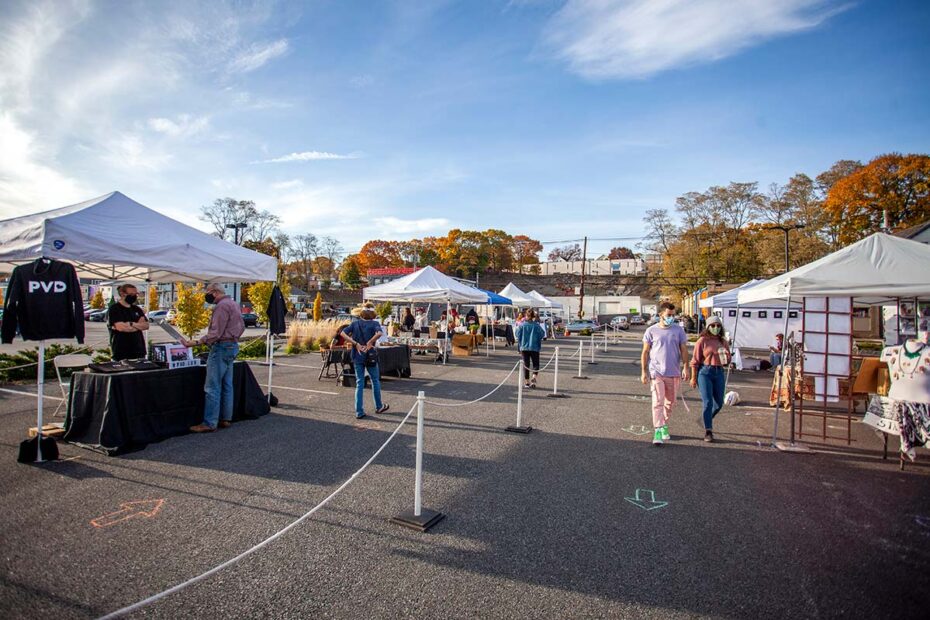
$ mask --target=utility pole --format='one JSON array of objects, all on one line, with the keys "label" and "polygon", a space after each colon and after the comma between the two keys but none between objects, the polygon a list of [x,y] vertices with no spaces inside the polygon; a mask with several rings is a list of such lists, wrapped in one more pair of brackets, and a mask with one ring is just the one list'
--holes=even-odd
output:
[{"label": "utility pole", "polygon": [[785,273],[790,272],[789,251],[789,236],[788,234],[790,230],[799,230],[805,228],[805,225],[800,224],[784,225],[785,224],[777,225],[774,224],[763,227],[769,230],[780,230],[784,232],[785,254]]},{"label": "utility pole", "polygon": [[[234,229],[234,242],[236,246],[240,245],[240,237],[239,239],[240,230],[244,229],[249,225],[245,222],[237,222],[239,223],[227,224],[226,229]],[[237,304],[241,303],[238,297],[238,282],[233,282],[234,286],[233,297]]]},{"label": "utility pole", "polygon": [[587,237],[584,237],[583,246],[582,268],[579,292],[579,312],[578,316],[580,320],[583,316],[583,308],[586,266]]}]

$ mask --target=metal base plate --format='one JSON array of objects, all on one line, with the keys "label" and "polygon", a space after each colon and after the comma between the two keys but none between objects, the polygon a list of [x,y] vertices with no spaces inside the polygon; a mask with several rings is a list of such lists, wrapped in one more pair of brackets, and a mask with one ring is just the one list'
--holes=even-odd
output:
[{"label": "metal base plate", "polygon": [[589,378],[586,376],[574,376],[573,379],[580,380],[586,380]]},{"label": "metal base plate", "polygon": [[802,444],[786,442],[776,442],[775,446],[779,451],[797,453],[812,453],[811,449],[807,446]]},{"label": "metal base plate", "polygon": [[567,394],[561,393],[549,393],[548,395],[547,393],[547,397],[552,398],[568,398]]},{"label": "metal base plate", "polygon": [[426,532],[446,517],[443,513],[423,508],[420,516],[414,515],[413,511],[408,511],[391,518],[389,522],[422,532]]},{"label": "metal base plate", "polygon": [[589,362],[591,361],[587,362],[587,365],[598,365],[598,362]]},{"label": "metal base plate", "polygon": [[528,434],[533,430],[531,426],[525,426],[521,427],[517,426],[510,426],[505,429],[508,433],[509,432],[524,434]]}]

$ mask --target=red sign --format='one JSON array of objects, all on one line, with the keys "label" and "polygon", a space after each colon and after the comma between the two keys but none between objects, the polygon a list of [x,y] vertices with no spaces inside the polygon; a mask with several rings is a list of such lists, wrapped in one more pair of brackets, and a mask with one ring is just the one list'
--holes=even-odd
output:
[{"label": "red sign", "polygon": [[404,276],[415,272],[418,268],[408,267],[400,267],[396,268],[383,268],[369,269],[366,274],[369,278],[373,277],[394,276]]}]

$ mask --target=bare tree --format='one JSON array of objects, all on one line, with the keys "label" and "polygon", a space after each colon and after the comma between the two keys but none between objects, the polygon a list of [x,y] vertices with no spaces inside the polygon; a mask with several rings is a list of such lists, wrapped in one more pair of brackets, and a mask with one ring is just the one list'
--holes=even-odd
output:
[{"label": "bare tree", "polygon": [[256,212],[247,222],[246,234],[249,238],[255,241],[261,241],[269,237],[277,231],[282,222],[280,217],[266,210]]},{"label": "bare tree", "polygon": [[334,265],[338,264],[341,257],[344,253],[344,249],[338,240],[329,236],[324,236],[319,241],[319,253],[330,261]]},{"label": "bare tree", "polygon": [[[201,207],[200,219],[211,224],[214,228],[216,236],[227,241],[237,242],[241,244],[248,240],[259,242],[264,240],[276,232],[281,223],[280,217],[266,210],[259,211],[252,200],[240,200],[227,197],[221,199],[217,199],[210,205]],[[239,223],[245,225],[236,228]]]},{"label": "bare tree", "polygon": [[301,280],[303,289],[308,291],[313,271],[313,261],[319,253],[319,245],[318,238],[311,233],[302,233],[304,234],[295,235],[292,240],[292,255],[294,260],[300,264],[301,272],[303,276]]},{"label": "bare tree", "polygon": [[648,251],[658,254],[664,254],[668,252],[669,247],[675,240],[678,234],[678,229],[672,221],[667,209],[651,209],[646,211],[646,214],[643,220],[646,226],[646,234],[643,240],[643,247]]},{"label": "bare tree", "polygon": [[582,260],[583,256],[583,252],[581,246],[576,243],[575,244],[554,248],[548,255],[548,260],[551,261],[561,260],[570,261]]},{"label": "bare tree", "polygon": [[288,234],[281,232],[277,232],[273,238],[274,243],[278,246],[280,259],[284,264],[289,263],[292,259],[292,253],[291,240]]}]

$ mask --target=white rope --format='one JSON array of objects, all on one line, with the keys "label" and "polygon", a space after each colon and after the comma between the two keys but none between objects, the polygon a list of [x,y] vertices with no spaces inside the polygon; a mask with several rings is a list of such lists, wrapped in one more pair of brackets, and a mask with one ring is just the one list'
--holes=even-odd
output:
[{"label": "white rope", "polygon": [[[107,343],[107,340],[103,340],[96,343],[87,345],[84,346],[68,353],[62,353],[57,356],[49,358],[45,358],[44,362],[51,362],[59,356],[66,355],[70,355],[83,352],[94,352],[97,346]],[[38,365],[38,361],[17,366],[0,367],[0,373],[12,370],[20,369]],[[26,350],[18,352],[23,354]]]},{"label": "white rope", "polygon": [[553,351],[553,353],[546,365],[539,369],[537,372],[541,372],[545,371],[554,360],[555,358],[555,354]]},{"label": "white rope", "polygon": [[426,401],[427,404],[443,407],[459,407],[464,406],[482,401],[490,396],[503,386],[506,383],[522,362],[517,362],[512,369],[504,379],[504,380],[488,393],[477,399],[471,401],[460,403],[442,403],[431,401]]},{"label": "white rope", "polygon": [[376,452],[354,474],[322,501],[299,518],[276,533],[233,558],[201,574],[164,591],[131,605],[105,615],[99,620],[107,620],[124,616],[181,590],[200,581],[238,562],[244,558],[266,546],[301,523],[327,504],[360,475],[372,463],[394,438],[416,409],[418,405],[414,405],[392,433]]}]

